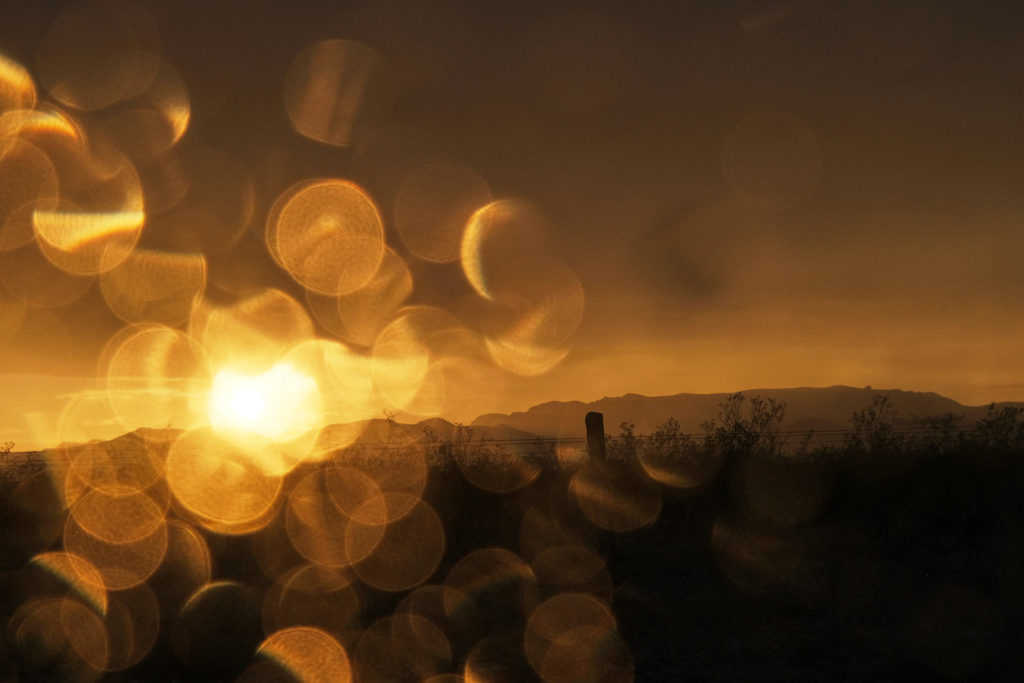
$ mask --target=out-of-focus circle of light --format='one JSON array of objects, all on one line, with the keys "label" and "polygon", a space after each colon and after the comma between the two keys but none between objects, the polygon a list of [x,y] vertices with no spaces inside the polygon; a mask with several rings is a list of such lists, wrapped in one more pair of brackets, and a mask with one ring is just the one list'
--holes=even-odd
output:
[{"label": "out-of-focus circle of light", "polygon": [[376,52],[363,44],[343,39],[332,39],[314,43],[301,52],[292,62],[285,79],[283,96],[288,118],[296,132],[308,138],[327,145],[346,147],[351,143],[355,126],[367,86],[379,59]]},{"label": "out-of-focus circle of light", "polygon": [[351,182],[338,179],[324,179],[299,183],[288,190],[272,207],[268,218],[266,243],[271,255],[294,279],[305,287],[324,295],[339,295],[354,292],[368,284],[378,270],[385,253],[385,238],[382,220],[374,202],[362,188]]}]

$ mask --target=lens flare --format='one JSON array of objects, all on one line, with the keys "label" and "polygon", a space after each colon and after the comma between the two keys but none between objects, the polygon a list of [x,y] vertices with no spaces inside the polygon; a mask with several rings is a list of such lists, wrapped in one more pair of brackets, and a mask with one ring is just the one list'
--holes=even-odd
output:
[{"label": "lens flare", "polygon": [[354,129],[366,90],[379,60],[376,52],[367,46],[349,40],[333,39],[314,43],[297,56],[289,68],[284,85],[284,100],[289,120],[296,132],[317,142],[338,147],[346,147],[351,143]]},{"label": "lens flare", "polygon": [[272,440],[285,440],[302,435],[316,427],[320,413],[320,392],[315,379],[301,373],[288,364],[278,364],[259,376],[245,375],[226,368],[215,376],[209,399],[209,418],[216,431],[237,431],[254,433]]},{"label": "lens flare", "polygon": [[15,109],[31,108],[36,104],[37,94],[35,84],[27,69],[19,63],[0,53],[0,111]]}]

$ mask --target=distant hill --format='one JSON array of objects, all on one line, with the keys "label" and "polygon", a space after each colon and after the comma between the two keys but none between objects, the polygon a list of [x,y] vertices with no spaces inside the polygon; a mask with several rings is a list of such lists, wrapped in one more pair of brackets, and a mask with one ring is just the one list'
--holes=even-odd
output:
[{"label": "distant hill", "polygon": [[[634,423],[637,433],[648,433],[674,416],[685,432],[699,432],[701,423],[715,416],[720,405],[731,393],[710,394],[681,394],[651,397],[635,394],[604,398],[590,402],[547,402],[531,407],[527,411],[508,414],[486,413],[472,422],[473,427],[494,427],[503,425],[544,437],[582,437],[585,433],[584,418],[588,411],[603,412],[606,432],[617,434],[622,421]],[[849,428],[851,414],[872,404],[874,395],[887,395],[901,417],[950,414],[963,415],[968,423],[984,417],[988,406],[967,406],[932,392],[917,392],[889,389],[855,388],[844,385],[823,388],[753,389],[741,392],[747,397],[770,397],[787,405],[782,429],[794,431],[840,429]]]},{"label": "distant hill", "polygon": [[[587,412],[596,411],[604,414],[606,433],[617,434],[622,421],[633,422],[637,434],[650,433],[670,418],[678,419],[684,432],[697,433],[701,431],[701,423],[715,416],[730,393],[682,394],[652,397],[636,394],[602,398],[595,401],[545,402],[525,411],[508,414],[491,413],[480,416],[467,426],[471,440],[518,441],[537,438],[581,438],[585,436],[584,418]],[[787,405],[781,429],[800,432],[849,429],[851,414],[870,405],[875,395],[887,395],[901,417],[953,414],[963,416],[966,426],[985,416],[988,406],[967,406],[935,393],[834,386],[825,388],[754,389],[741,392],[746,397],[771,397]],[[415,423],[391,423],[381,418],[352,423],[329,425],[318,434],[317,448],[324,451],[351,446],[366,448],[423,442],[428,440],[447,441],[455,438],[459,426],[440,418],[431,418]],[[131,452],[140,438],[150,444],[172,442],[180,432],[176,430],[142,428],[111,440],[120,452]],[[14,452],[0,458],[1,462],[37,461],[43,452]],[[76,445],[67,444],[45,451],[54,452]],[[1024,403],[997,404],[1024,407]]]},{"label": "distant hill", "polygon": [[[440,442],[455,440],[460,426],[440,418],[429,418],[416,423],[391,423],[383,419],[371,419],[353,423],[335,424],[324,427],[317,436],[316,446],[318,450],[327,451],[345,447],[368,448],[414,444],[435,440]],[[181,434],[183,430],[171,429],[140,428],[105,442],[122,454],[140,452],[156,444],[170,444]],[[475,441],[518,441],[535,439],[537,435],[503,424],[489,426],[463,426],[465,437]],[[81,448],[84,444],[66,443],[41,451],[13,452],[0,457],[0,465],[6,462],[37,462],[57,454]]]}]

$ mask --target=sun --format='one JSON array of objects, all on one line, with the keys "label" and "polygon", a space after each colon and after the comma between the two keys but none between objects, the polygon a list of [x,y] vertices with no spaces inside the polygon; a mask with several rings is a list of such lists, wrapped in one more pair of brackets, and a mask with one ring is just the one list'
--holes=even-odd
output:
[{"label": "sun", "polygon": [[234,388],[229,398],[229,408],[233,415],[233,418],[239,421],[254,424],[266,414],[266,405],[259,387],[253,381],[246,381]]},{"label": "sun", "polygon": [[289,364],[278,364],[259,375],[247,375],[228,369],[221,370],[215,377],[208,399],[208,413],[211,425],[218,431],[255,434],[275,441],[284,441],[303,435],[318,426],[321,409],[321,398],[317,382],[311,377],[297,370]]}]

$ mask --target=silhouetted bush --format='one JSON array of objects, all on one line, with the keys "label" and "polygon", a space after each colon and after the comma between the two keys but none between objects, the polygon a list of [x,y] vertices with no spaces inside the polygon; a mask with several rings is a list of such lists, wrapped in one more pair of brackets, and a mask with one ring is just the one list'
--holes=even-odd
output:
[{"label": "silhouetted bush", "polygon": [[848,429],[834,437],[840,440],[836,444],[821,440],[814,430],[801,433],[784,432],[781,428],[786,408],[784,403],[758,396],[748,399],[740,392],[721,402],[717,415],[702,423],[700,434],[684,433],[677,419],[671,418],[648,434],[637,434],[633,423],[622,421],[618,435],[606,435],[608,456],[615,459],[634,459],[641,454],[657,459],[692,456],[698,453],[708,454],[725,461],[738,457],[784,457],[800,460],[882,460],[933,456],[984,457],[1004,457],[1014,454],[1024,454],[1024,408],[990,405],[986,417],[972,424],[966,424],[964,415],[900,416],[887,395],[876,395],[871,404],[851,414]]}]

